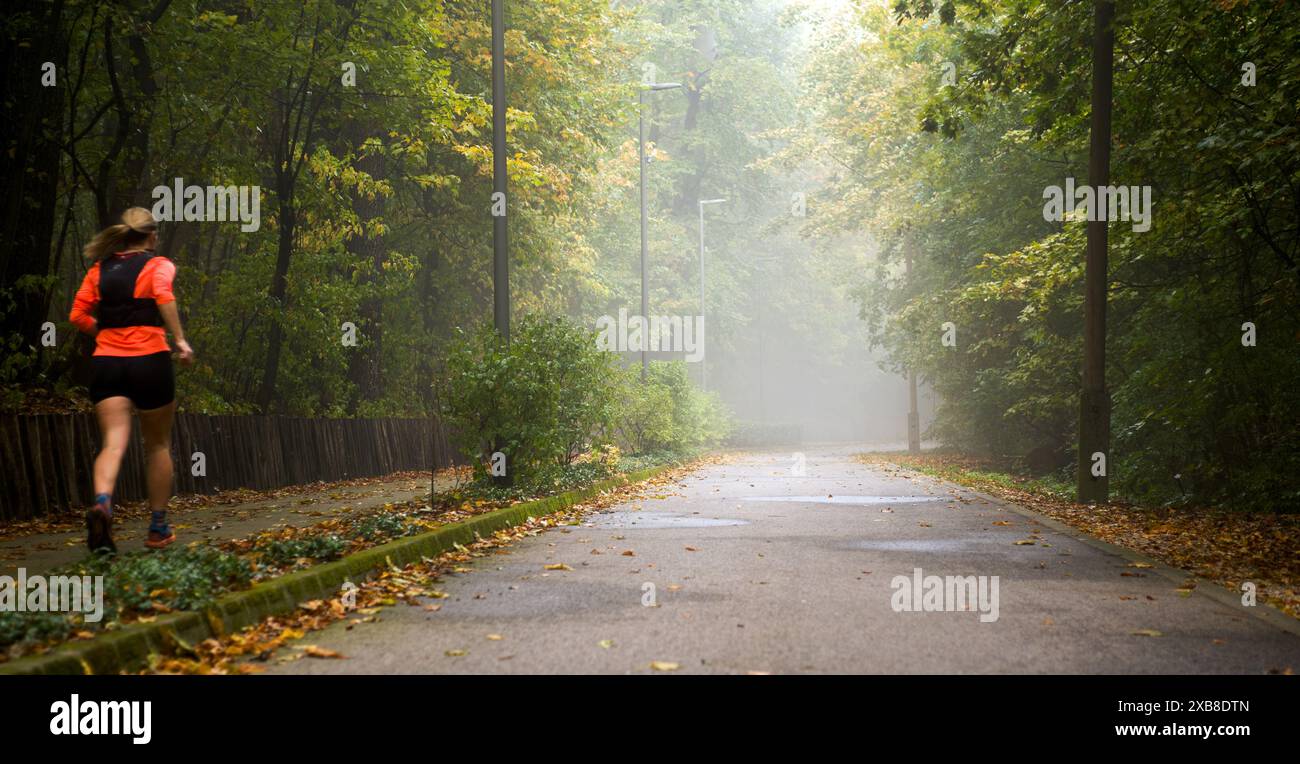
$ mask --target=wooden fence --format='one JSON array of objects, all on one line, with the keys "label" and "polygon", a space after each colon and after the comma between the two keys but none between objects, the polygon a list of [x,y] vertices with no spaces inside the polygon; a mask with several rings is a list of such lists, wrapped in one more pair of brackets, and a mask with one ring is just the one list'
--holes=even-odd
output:
[{"label": "wooden fence", "polygon": [[[211,493],[234,488],[271,489],[290,485],[385,475],[397,471],[439,468],[451,465],[455,458],[444,427],[430,419],[314,419],[265,416],[217,416],[178,414],[172,436],[177,494]],[[93,414],[53,414],[45,415],[0,415],[0,520],[27,519],[87,505],[93,501],[92,466],[99,447],[98,427]],[[126,501],[145,498],[142,443],[135,429],[118,479],[115,497]],[[194,476],[195,454],[202,454],[206,475]]]}]

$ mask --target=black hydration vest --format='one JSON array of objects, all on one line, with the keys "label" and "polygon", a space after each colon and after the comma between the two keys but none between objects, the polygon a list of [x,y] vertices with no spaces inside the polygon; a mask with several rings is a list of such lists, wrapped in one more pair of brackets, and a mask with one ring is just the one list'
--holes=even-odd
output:
[{"label": "black hydration vest", "polygon": [[100,262],[99,294],[100,300],[97,310],[97,320],[99,328],[118,328],[138,326],[163,326],[162,317],[153,298],[135,298],[134,294],[137,278],[146,264],[157,255],[152,252],[143,252],[129,257],[111,256]]}]

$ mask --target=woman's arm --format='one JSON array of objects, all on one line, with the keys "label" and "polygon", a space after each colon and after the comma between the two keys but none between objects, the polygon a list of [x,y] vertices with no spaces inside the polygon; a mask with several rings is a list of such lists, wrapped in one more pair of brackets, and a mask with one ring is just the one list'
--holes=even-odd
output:
[{"label": "woman's arm", "polygon": [[69,319],[81,332],[94,336],[97,332],[97,321],[93,311],[98,302],[98,277],[99,269],[97,263],[87,273],[74,298]]},{"label": "woman's arm", "polygon": [[175,346],[179,353],[179,361],[186,366],[192,364],[194,359],[194,352],[185,338],[175,300],[157,306],[167,329],[172,335]]},{"label": "woman's arm", "polygon": [[156,257],[147,264],[146,268],[152,267],[151,282],[151,291],[166,328],[172,335],[174,344],[179,354],[179,361],[184,365],[192,365],[194,358],[193,350],[185,339],[172,287],[172,283],[175,276],[175,265],[169,260],[162,257]]}]

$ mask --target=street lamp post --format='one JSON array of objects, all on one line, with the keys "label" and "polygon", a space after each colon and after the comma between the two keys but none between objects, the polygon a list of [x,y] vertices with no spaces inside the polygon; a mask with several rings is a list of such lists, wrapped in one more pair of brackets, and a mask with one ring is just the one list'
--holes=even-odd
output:
[{"label": "street lamp post", "polygon": [[643,382],[648,378],[648,323],[649,319],[648,308],[648,290],[646,274],[647,254],[647,192],[645,168],[646,163],[645,150],[646,138],[645,134],[644,107],[645,103],[644,96],[646,91],[660,91],[681,88],[681,83],[660,83],[656,84],[643,84],[639,91],[638,115],[640,188],[640,265],[641,287],[640,313],[643,323],[641,347],[641,377]]},{"label": "street lamp post", "polygon": [[[700,263],[700,281],[699,308],[701,321],[703,321],[705,310],[705,251],[704,228],[704,207],[708,205],[724,203],[727,199],[714,199],[702,200],[698,201],[699,211],[699,231],[700,249],[699,253]],[[701,389],[707,391],[707,355],[701,357]]]},{"label": "street lamp post", "polygon": [[493,227],[494,253],[493,264],[494,326],[503,339],[509,341],[510,305],[508,277],[509,270],[507,218],[505,214],[507,186],[505,68],[504,53],[504,0],[492,0],[491,7],[492,36],[491,49],[492,116],[493,128],[493,204],[502,203],[502,214],[494,216]]},{"label": "street lamp post", "polygon": [[[507,111],[505,82],[504,15],[505,0],[491,0],[491,64],[493,179],[493,312],[495,329],[501,339],[508,344],[510,335],[509,261],[507,212],[508,206],[507,191],[506,119]],[[493,476],[493,482],[500,486],[510,485],[512,478],[507,474]],[[503,444],[495,438],[492,447],[494,453],[503,449]]]}]

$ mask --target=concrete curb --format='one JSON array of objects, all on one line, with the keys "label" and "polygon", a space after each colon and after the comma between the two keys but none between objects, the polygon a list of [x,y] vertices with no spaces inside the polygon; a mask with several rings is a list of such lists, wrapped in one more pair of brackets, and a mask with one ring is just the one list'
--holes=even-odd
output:
[{"label": "concrete curb", "polygon": [[1243,606],[1239,595],[1213,581],[1198,577],[1187,571],[1173,567],[1136,551],[1101,540],[1067,524],[1004,499],[955,482],[942,479],[894,462],[888,462],[894,467],[917,476],[942,484],[954,485],[971,494],[1033,520],[1050,529],[1088,546],[1132,562],[1148,565],[1148,569],[1181,586],[1190,580],[1197,584],[1191,592],[1209,598],[1233,610],[1262,620],[1283,631],[1300,636],[1300,621],[1266,602],[1260,601],[1253,607]]},{"label": "concrete curb", "polygon": [[401,566],[444,553],[458,544],[467,545],[484,536],[521,524],[526,520],[560,511],[611,489],[644,481],[679,465],[667,464],[611,478],[585,488],[499,509],[425,533],[402,538],[340,559],[281,576],[217,598],[207,610],[166,614],[147,624],[135,624],[85,641],[68,644],[47,653],[0,664],[0,675],[61,674],[108,674],[145,666],[149,656],[182,645],[192,645],[211,637],[232,633],[269,616],[291,611],[304,601],[333,598],[346,580],[360,581],[390,565]]}]

